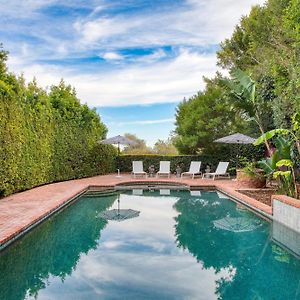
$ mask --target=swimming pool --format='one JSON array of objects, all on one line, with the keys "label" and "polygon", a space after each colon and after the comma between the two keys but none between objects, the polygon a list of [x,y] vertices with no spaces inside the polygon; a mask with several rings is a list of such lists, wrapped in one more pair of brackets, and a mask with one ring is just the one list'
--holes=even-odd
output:
[{"label": "swimming pool", "polygon": [[[185,299],[299,299],[300,261],[288,251],[273,241],[273,228],[271,223],[257,216],[242,206],[232,201],[222,194],[214,191],[204,191],[148,190],[136,189],[99,197],[84,195],[70,206],[50,218],[0,253],[0,299]],[[105,219],[103,212],[118,208],[118,199],[121,210],[130,209],[140,213],[118,222]]]}]

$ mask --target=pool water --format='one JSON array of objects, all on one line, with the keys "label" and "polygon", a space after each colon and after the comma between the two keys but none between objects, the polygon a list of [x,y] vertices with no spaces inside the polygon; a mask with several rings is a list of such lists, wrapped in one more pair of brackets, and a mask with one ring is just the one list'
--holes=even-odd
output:
[{"label": "pool water", "polygon": [[[249,299],[300,299],[300,262],[294,255],[273,241],[273,232],[271,223],[261,218],[217,192],[203,191],[150,191],[134,190],[101,197],[83,196],[73,204],[31,231],[18,241],[0,253],[0,299],[74,299]],[[132,209],[140,212],[137,216],[119,221],[104,220],[103,211],[118,208],[118,198],[121,209]]]}]

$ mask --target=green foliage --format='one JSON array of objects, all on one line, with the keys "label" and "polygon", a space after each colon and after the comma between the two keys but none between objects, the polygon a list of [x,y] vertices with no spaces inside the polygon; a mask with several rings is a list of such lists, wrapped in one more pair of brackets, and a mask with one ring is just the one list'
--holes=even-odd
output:
[{"label": "green foliage", "polygon": [[175,141],[175,145],[181,154],[195,154],[199,153],[205,149],[211,151],[217,147],[213,142],[216,139],[238,131],[243,131],[246,124],[243,119],[240,112],[234,108],[234,105],[225,92],[225,88],[222,84],[222,78],[219,76],[211,80],[206,79],[207,86],[204,92],[200,92],[196,95],[187,100],[185,100],[178,105],[176,115],[176,127],[175,132],[177,136]]},{"label": "green foliage", "polygon": [[267,140],[269,140],[276,136],[277,135],[289,135],[290,133],[290,131],[286,129],[275,129],[267,132],[260,136],[254,143],[255,146],[259,145],[263,143]]},{"label": "green foliage", "polygon": [[[233,100],[236,106],[241,109],[247,114],[250,119],[252,118],[257,124],[259,128],[261,133],[264,133],[267,128],[265,120],[265,116],[266,112],[270,109],[270,102],[267,98],[269,95],[262,96],[266,91],[258,93],[257,86],[260,86],[247,74],[239,69],[232,69],[230,73],[231,77],[230,81],[229,79],[222,80],[228,88],[229,87],[230,91],[233,96]],[[266,86],[261,84],[261,87]]]},{"label": "green foliage", "polygon": [[7,195],[14,192],[23,190],[46,183],[101,174],[111,171],[114,164],[114,157],[116,153],[112,146],[97,145],[97,141],[105,137],[107,130],[95,110],[91,110],[85,105],[81,105],[73,89],[62,81],[58,86],[52,86],[49,94],[37,86],[35,80],[27,85],[22,77],[18,78],[12,74],[0,72],[0,118],[1,122],[0,133],[0,195]]},{"label": "green foliage", "polygon": [[[299,28],[299,0],[277,1],[279,0],[269,0],[262,6],[254,6],[248,16],[243,17],[230,38],[221,43],[221,49],[218,53],[218,64],[224,68],[233,69],[238,68],[243,70],[248,74],[252,74],[253,78],[258,84],[258,90],[262,91],[258,96],[264,104],[268,104],[269,108],[264,109],[262,116],[269,116],[263,121],[272,120],[270,126],[274,123],[273,127],[279,127],[290,128],[290,117],[296,112],[300,110],[300,83],[299,44],[300,39]],[[265,130],[273,129],[269,127]]]},{"label": "green foliage", "polygon": [[295,165],[293,161],[293,140],[288,138],[291,136],[291,131],[283,129],[276,129],[266,133],[257,139],[254,144],[258,145],[267,140],[273,140],[275,148],[271,157],[264,159],[259,162],[260,167],[265,171],[266,175],[277,180],[279,184],[278,187],[279,192],[283,193],[294,198],[298,198],[298,192],[295,178],[295,174],[294,169]]},{"label": "green foliage", "polygon": [[157,154],[160,155],[176,155],[179,153],[178,152],[174,145],[174,141],[172,137],[171,137],[166,140],[162,140],[158,139],[154,146],[152,147],[147,146],[145,140],[138,138],[136,135],[127,133],[124,136],[131,140],[135,142],[135,144],[133,145],[127,146],[123,149],[122,154],[131,155]]},{"label": "green foliage", "polygon": [[232,69],[230,73],[231,76],[231,80],[225,80],[223,81],[229,88],[234,97],[237,101],[239,106],[247,113],[248,113],[250,117],[254,117],[256,112],[256,85],[254,81],[245,73],[239,69]]},{"label": "green foliage", "polygon": [[253,178],[257,178],[261,179],[265,177],[264,176],[261,172],[258,172],[262,170],[258,169],[258,163],[255,161],[248,161],[248,160],[244,163],[244,167],[241,170],[249,176]]},{"label": "green foliage", "polygon": [[7,70],[6,63],[8,52],[4,51],[3,48],[2,44],[0,42],[0,79],[6,74]]},{"label": "green foliage", "polygon": [[153,153],[153,150],[149,147],[147,147],[145,140],[138,138],[136,135],[128,133],[124,133],[126,134],[124,136],[130,140],[135,142],[135,144],[134,145],[130,145],[125,147],[122,152],[124,154],[133,154],[131,155],[138,154],[148,154]]},{"label": "green foliage", "polygon": [[153,150],[153,151],[155,154],[164,155],[178,155],[178,152],[175,146],[174,147],[174,142],[171,137],[165,141],[159,139],[154,145]]}]

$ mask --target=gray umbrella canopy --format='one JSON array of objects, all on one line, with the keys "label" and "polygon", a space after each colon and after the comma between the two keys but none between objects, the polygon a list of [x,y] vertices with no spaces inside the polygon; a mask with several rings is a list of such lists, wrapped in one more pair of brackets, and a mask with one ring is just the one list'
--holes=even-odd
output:
[{"label": "gray umbrella canopy", "polygon": [[224,218],[219,220],[213,221],[214,226],[217,228],[222,229],[228,231],[239,233],[240,232],[246,232],[255,230],[257,227],[261,226],[261,225],[260,221],[243,217],[226,217]]},{"label": "gray umbrella canopy", "polygon": [[100,213],[98,216],[104,219],[109,220],[118,221],[118,222],[129,219],[139,216],[140,212],[141,211],[138,211],[130,209],[114,209],[106,211]]},{"label": "gray umbrella canopy", "polygon": [[236,133],[216,140],[214,142],[220,143],[237,144],[250,144],[254,143],[255,139],[246,135],[240,133]]},{"label": "gray umbrella canopy", "polygon": [[[241,145],[252,144],[254,143],[255,139],[251,137],[240,133],[235,133],[237,134],[234,134],[220,138],[214,141],[214,142],[218,143],[235,144]],[[238,169],[239,165],[239,158],[240,146],[238,149],[238,152],[236,156],[236,166]]]},{"label": "gray umbrella canopy", "polygon": [[133,218],[139,216],[140,212],[132,209],[120,209],[120,196],[118,193],[118,198],[117,203],[118,201],[118,207],[117,209],[107,210],[99,213],[97,216],[106,220],[111,220],[120,222],[121,221]]},{"label": "gray umbrella canopy", "polygon": [[101,143],[106,144],[111,144],[128,145],[135,145],[136,143],[136,142],[129,139],[123,136],[119,135],[117,135],[117,136],[102,140]]},{"label": "gray umbrella canopy", "polygon": [[105,144],[111,144],[118,145],[118,153],[120,153],[120,145],[136,145],[136,142],[125,137],[120,135],[117,135],[117,136],[102,140],[100,143]]}]

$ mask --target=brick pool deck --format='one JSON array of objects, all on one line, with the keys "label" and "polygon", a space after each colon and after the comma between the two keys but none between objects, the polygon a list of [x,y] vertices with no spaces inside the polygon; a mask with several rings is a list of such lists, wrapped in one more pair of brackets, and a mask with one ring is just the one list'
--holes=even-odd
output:
[{"label": "brick pool deck", "polygon": [[0,200],[0,248],[15,237],[65,204],[75,197],[81,194],[91,187],[95,188],[106,187],[113,187],[118,184],[133,184],[138,182],[153,183],[157,182],[164,183],[174,183],[188,186],[191,188],[215,188],[220,191],[243,203],[266,216],[272,217],[272,207],[269,206],[238,192],[242,188],[236,181],[230,180],[192,179],[188,178],[182,179],[174,177],[168,178],[162,178],[133,179],[128,173],[119,178],[112,174],[108,175],[99,176],[50,184],[34,188],[30,190],[14,194]]}]

